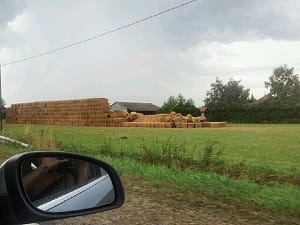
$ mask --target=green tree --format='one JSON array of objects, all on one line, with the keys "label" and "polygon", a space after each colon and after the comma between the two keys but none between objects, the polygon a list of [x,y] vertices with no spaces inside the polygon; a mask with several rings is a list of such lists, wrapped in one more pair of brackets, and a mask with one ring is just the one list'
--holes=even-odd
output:
[{"label": "green tree", "polygon": [[275,103],[280,105],[284,105],[299,104],[300,102],[300,83],[298,74],[294,74],[294,67],[288,68],[287,65],[283,65],[278,67],[273,70],[273,74],[269,77],[269,81],[265,83],[265,87],[270,89],[270,93],[272,96]]},{"label": "green tree", "polygon": [[241,80],[237,81],[236,81],[231,78],[228,82],[227,84],[223,84],[223,82],[217,78],[215,82],[211,84],[211,90],[207,92],[207,96],[205,100],[204,101],[206,106],[209,108],[220,106],[229,105],[240,105],[244,104],[249,103],[254,100],[252,95],[250,100],[249,95],[250,89],[245,89],[241,84]]},{"label": "green tree", "polygon": [[156,112],[159,113],[169,113],[173,111],[174,111],[175,108],[178,103],[177,98],[173,96],[170,96],[166,102],[165,101],[161,108]]},{"label": "green tree", "polygon": [[190,114],[194,116],[198,116],[200,115],[200,111],[199,110],[195,105],[194,101],[191,99],[185,99],[185,97],[181,94],[180,93],[177,97],[171,96],[168,99],[158,111],[158,113],[169,113],[173,111],[177,113],[182,113],[180,114],[185,115]]}]

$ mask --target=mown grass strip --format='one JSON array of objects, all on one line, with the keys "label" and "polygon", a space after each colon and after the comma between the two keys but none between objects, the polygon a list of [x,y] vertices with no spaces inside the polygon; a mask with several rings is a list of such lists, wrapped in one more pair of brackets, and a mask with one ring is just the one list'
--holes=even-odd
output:
[{"label": "mown grass strip", "polygon": [[[282,174],[295,175],[299,174],[300,168],[300,153],[299,149],[300,143],[300,124],[292,124],[229,124],[227,128],[221,129],[154,129],[148,128],[119,128],[85,127],[55,126],[39,125],[30,125],[33,135],[42,136],[42,131],[52,133],[53,137],[67,145],[73,144],[80,145],[90,149],[95,149],[102,145],[104,137],[111,140],[114,149],[135,154],[139,154],[142,149],[141,145],[150,145],[156,140],[160,141],[165,141],[171,136],[178,144],[186,143],[186,153],[192,155],[195,153],[195,146],[200,146],[200,150],[207,141],[218,142],[220,147],[225,147],[224,151],[223,158],[227,164],[238,164],[242,162],[248,165],[265,166],[274,170],[278,170]],[[14,135],[12,137],[24,139],[24,130],[26,130],[27,125],[8,124],[4,126],[4,131]]]},{"label": "mown grass strip", "polygon": [[153,182],[171,183],[185,188],[189,191],[194,191],[210,197],[228,201],[237,204],[241,205],[245,204],[254,206],[256,208],[285,214],[300,215],[300,188],[290,185],[259,185],[247,180],[236,180],[223,176],[218,175],[214,173],[187,171],[183,171],[178,169],[170,168],[163,166],[156,166],[140,163],[134,160],[126,159],[117,159],[101,155],[95,155],[95,157],[107,161],[116,167],[121,174],[125,173],[136,175]]},{"label": "mown grass strip", "polygon": [[[213,172],[223,175],[229,176],[235,179],[249,179],[256,183],[262,184],[277,183],[286,183],[300,186],[300,169],[291,162],[297,158],[298,150],[294,142],[292,145],[291,138],[295,133],[290,131],[300,132],[300,126],[284,125],[280,127],[274,125],[262,126],[245,125],[245,127],[234,126],[222,131],[219,135],[230,134],[226,139],[217,139],[218,141],[207,140],[197,144],[198,139],[207,133],[213,134],[220,131],[216,130],[211,133],[211,130],[202,131],[186,130],[177,129],[173,130],[168,129],[164,131],[157,129],[129,129],[82,127],[58,127],[38,125],[10,125],[7,130],[8,133],[17,139],[27,142],[36,149],[58,149],[82,153],[95,151],[105,155],[117,158],[122,157],[133,158],[142,162],[184,169],[192,169],[196,171],[204,171]],[[237,163],[235,161],[231,162],[227,159],[231,148],[236,148],[235,140],[237,137],[231,131],[240,130],[238,139],[248,142],[248,146],[254,143],[248,139],[251,135],[248,131],[252,132],[257,128],[257,133],[261,133],[264,140],[272,133],[282,134],[276,138],[283,142],[282,136],[288,134],[284,139],[289,140],[289,145],[285,145],[284,149],[280,150],[285,153],[280,156],[281,164],[290,165],[284,168],[280,167],[271,166],[265,163],[247,162],[245,155],[245,146],[241,146],[238,152],[242,160]],[[276,155],[274,150],[262,149],[260,152],[271,157]],[[256,160],[261,158],[257,156],[257,150],[253,149],[252,157]],[[228,146],[223,145],[224,141],[231,140],[232,144]],[[288,161],[284,161],[282,157],[290,154]],[[196,134],[200,134],[193,140],[188,140]],[[250,135],[244,136],[245,131]],[[279,155],[275,156],[279,159]]]}]

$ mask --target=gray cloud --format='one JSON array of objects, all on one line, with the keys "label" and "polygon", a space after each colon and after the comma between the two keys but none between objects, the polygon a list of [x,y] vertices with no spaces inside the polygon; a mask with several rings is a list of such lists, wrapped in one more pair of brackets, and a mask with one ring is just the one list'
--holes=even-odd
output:
[{"label": "gray cloud", "polygon": [[[7,104],[30,101],[89,97],[107,97],[111,101],[151,101],[159,105],[170,95],[184,94],[188,98],[192,98],[200,105],[206,91],[217,76],[225,82],[231,77],[245,81],[244,85],[254,91],[258,90],[258,96],[263,94],[263,84],[272,68],[280,63],[297,63],[293,56],[294,40],[299,40],[300,20],[299,16],[300,2],[289,0],[259,1],[199,0],[198,2],[145,22],[102,38],[59,52],[30,61],[3,68],[3,95]],[[28,5],[6,0],[5,4],[11,4],[11,8],[0,24],[0,34],[5,40],[5,51],[0,47],[0,55],[1,63],[29,56],[101,33],[150,15],[183,2],[182,0],[148,1],[131,0],[125,1],[100,1],[96,0],[84,1],[76,0],[54,1],[28,1]],[[21,18],[26,25],[21,34],[5,26],[11,20],[23,14]],[[261,55],[267,59],[258,64],[256,55],[259,50]],[[276,53],[272,51],[277,44],[281,46]],[[275,40],[285,40],[290,43],[280,43]],[[258,42],[269,38],[273,41]],[[289,56],[281,57],[288,52]],[[245,43],[230,44],[244,41]],[[277,55],[273,59],[270,55]]]},{"label": "gray cloud", "polygon": [[179,44],[192,45],[196,42],[203,41],[214,41],[229,42],[239,40],[253,40],[263,38],[294,40],[300,40],[300,14],[298,13],[300,9],[300,2],[297,0],[289,0],[285,1],[281,0],[221,0],[205,0],[194,3],[181,11],[183,12],[174,12],[174,16],[170,16],[162,19],[163,28],[169,41],[173,40],[174,43]]},{"label": "gray cloud", "polygon": [[24,9],[26,4],[25,1],[19,1],[5,0],[1,0],[0,3],[0,25],[4,25],[9,21],[15,18],[16,15],[18,15],[18,13]]},{"label": "gray cloud", "polygon": [[0,45],[1,43],[1,42],[5,41],[5,39],[3,35],[4,29],[8,22],[14,19],[26,6],[26,2],[24,1],[19,1],[5,0],[1,0],[0,3]]}]

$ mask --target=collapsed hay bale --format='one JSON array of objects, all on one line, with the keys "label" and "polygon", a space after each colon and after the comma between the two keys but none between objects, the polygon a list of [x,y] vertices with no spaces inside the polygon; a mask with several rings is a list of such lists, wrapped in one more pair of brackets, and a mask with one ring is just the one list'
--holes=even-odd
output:
[{"label": "collapsed hay bale", "polygon": [[109,110],[107,116],[109,118],[127,118],[128,114],[129,113],[119,110]]},{"label": "collapsed hay bale", "polygon": [[127,115],[127,117],[128,121],[132,121],[137,122],[138,121],[139,123],[138,119],[143,117],[144,115],[142,113],[132,112],[131,113]]},{"label": "collapsed hay bale", "polygon": [[193,122],[195,123],[199,123],[207,121],[206,120],[205,116],[201,116],[197,117],[193,117]]}]

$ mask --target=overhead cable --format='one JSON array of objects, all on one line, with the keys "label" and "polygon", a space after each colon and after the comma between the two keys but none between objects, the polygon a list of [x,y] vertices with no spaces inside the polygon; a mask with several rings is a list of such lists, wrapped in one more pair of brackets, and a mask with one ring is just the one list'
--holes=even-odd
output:
[{"label": "overhead cable", "polygon": [[89,41],[106,36],[110,34],[124,29],[143,22],[153,18],[169,12],[182,7],[190,4],[199,0],[192,0],[181,4],[165,10],[144,18],[119,27],[91,37],[75,42],[71,43],[67,45],[43,52],[40,53],[35,55],[17,60],[12,61],[4,64],[2,64],[2,67],[27,61],[36,58],[46,55],[54,53],[71,47],[76,46]]}]

